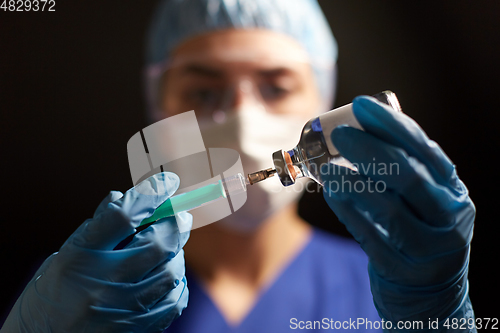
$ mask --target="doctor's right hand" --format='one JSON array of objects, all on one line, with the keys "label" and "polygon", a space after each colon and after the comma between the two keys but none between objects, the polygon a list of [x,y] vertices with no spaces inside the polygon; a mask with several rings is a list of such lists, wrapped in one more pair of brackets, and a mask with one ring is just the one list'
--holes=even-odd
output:
[{"label": "doctor's right hand", "polygon": [[57,253],[53,254],[42,264],[13,307],[1,331],[6,332],[161,332],[175,320],[187,305],[188,291],[185,276],[184,258],[182,249],[190,234],[179,230],[191,230],[192,216],[188,213],[181,213],[161,221],[134,235],[133,239],[122,249],[115,249],[122,240],[134,233],[142,220],[147,217],[179,188],[179,177],[173,173],[163,172],[150,177],[125,193],[111,192],[98,207],[92,219],[88,219],[70,236]]}]

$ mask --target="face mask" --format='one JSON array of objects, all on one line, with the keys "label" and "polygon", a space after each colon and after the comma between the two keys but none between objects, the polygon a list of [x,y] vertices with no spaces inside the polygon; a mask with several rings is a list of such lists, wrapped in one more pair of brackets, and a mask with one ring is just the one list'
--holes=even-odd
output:
[{"label": "face mask", "polygon": [[[217,123],[212,120],[203,120],[199,121],[202,136],[206,147],[218,147],[234,149],[239,152],[245,173],[249,173],[273,167],[272,152],[281,149],[289,149],[295,146],[299,140],[302,128],[308,119],[285,115],[270,114],[258,105],[238,109],[230,114],[223,123]],[[247,201],[240,209],[217,223],[221,226],[239,232],[249,233],[254,231],[268,218],[281,209],[298,200],[301,194],[301,187],[283,187],[277,177],[273,177],[260,183],[247,186]]]}]

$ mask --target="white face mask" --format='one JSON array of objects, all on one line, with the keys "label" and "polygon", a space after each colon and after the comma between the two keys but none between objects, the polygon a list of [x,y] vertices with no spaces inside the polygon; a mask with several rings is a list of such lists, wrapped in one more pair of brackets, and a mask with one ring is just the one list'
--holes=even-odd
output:
[{"label": "white face mask", "polygon": [[[275,115],[267,112],[257,104],[238,109],[231,113],[223,123],[219,124],[211,120],[200,120],[199,123],[203,139],[206,147],[222,148],[232,148],[239,152],[245,173],[249,173],[273,167],[272,153],[280,149],[290,149],[296,146],[300,138],[302,128],[308,119],[287,115]],[[217,223],[222,226],[240,232],[253,232],[268,218],[281,209],[298,200],[302,193],[299,187],[283,187],[276,176],[262,182],[247,187],[247,201],[239,210]]]}]

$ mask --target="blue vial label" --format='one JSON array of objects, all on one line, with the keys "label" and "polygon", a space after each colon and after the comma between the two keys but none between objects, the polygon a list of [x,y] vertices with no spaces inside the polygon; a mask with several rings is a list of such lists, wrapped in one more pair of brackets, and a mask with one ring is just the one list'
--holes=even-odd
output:
[{"label": "blue vial label", "polygon": [[314,132],[322,132],[322,129],[319,117],[315,118],[311,124],[311,127]]}]

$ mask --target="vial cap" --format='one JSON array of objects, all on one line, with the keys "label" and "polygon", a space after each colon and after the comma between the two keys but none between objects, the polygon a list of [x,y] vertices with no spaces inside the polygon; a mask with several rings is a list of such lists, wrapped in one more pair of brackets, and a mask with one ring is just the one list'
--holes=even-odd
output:
[{"label": "vial cap", "polygon": [[295,182],[294,178],[290,175],[289,171],[288,164],[286,161],[286,159],[282,150],[281,150],[274,152],[273,155],[272,154],[274,165],[277,172],[279,178],[283,186],[289,186],[294,184]]}]

